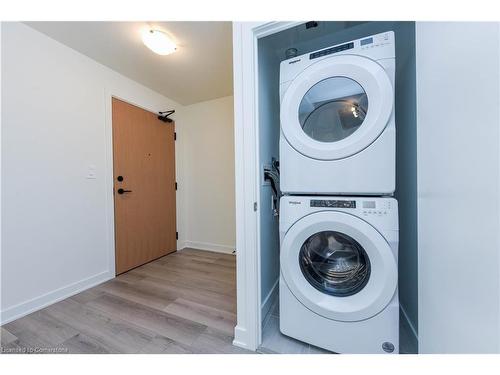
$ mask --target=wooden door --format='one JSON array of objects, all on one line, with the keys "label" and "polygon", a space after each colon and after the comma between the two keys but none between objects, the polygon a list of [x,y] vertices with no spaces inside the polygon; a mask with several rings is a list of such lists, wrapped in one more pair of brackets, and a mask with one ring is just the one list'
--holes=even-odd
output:
[{"label": "wooden door", "polygon": [[176,212],[174,123],[166,123],[157,119],[157,115],[117,99],[113,98],[112,107],[114,182],[115,230],[115,252],[116,274],[120,274],[145,263],[175,251],[176,247]]}]

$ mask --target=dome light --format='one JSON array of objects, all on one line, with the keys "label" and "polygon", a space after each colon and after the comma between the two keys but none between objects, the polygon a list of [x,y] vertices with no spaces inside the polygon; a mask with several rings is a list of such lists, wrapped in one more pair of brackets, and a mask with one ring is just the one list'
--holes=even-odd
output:
[{"label": "dome light", "polygon": [[151,29],[144,29],[142,32],[142,40],[145,46],[154,52],[160,55],[168,55],[176,51],[177,47],[167,34],[159,30]]}]

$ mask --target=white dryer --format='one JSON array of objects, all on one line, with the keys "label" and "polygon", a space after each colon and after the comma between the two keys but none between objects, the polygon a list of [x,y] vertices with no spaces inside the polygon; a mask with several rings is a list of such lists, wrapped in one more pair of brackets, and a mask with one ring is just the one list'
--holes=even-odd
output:
[{"label": "white dryer", "polygon": [[397,201],[392,198],[358,197],[285,196],[281,198],[280,229],[280,242],[281,246],[279,291],[280,295],[280,329],[283,334],[337,353],[399,353],[399,326],[398,273],[398,212]]},{"label": "white dryer", "polygon": [[395,115],[394,110],[395,56],[394,33],[390,31],[338,45],[283,61],[280,66],[280,120],[281,124],[280,145],[281,191],[290,194],[340,194],[383,195],[392,194],[395,189]]}]

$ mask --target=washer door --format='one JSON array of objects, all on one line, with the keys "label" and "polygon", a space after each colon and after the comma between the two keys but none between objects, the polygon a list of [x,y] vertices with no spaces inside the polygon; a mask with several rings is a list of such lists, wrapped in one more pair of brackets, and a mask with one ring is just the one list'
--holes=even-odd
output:
[{"label": "washer door", "polygon": [[325,318],[342,321],[357,321],[367,319],[377,314],[386,307],[394,295],[397,284],[397,263],[388,243],[376,229],[362,219],[346,213],[330,211],[323,211],[306,216],[294,224],[287,232],[282,243],[280,261],[281,273],[287,285],[296,298],[309,309]]},{"label": "washer door", "polygon": [[387,124],[393,110],[394,92],[390,80],[384,69],[376,62],[365,57],[350,55],[340,55],[324,59],[308,67],[295,78],[285,93],[282,101],[280,114],[282,131],[289,144],[299,152],[308,157],[321,160],[335,160],[345,158],[361,151],[370,145],[382,132]]}]

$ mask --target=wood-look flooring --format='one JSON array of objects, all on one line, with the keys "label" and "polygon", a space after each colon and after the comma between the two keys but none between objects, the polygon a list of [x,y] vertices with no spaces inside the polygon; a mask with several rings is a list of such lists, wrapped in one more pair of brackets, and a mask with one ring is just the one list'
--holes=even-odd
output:
[{"label": "wood-look flooring", "polygon": [[2,353],[251,353],[232,345],[234,327],[236,323],[236,283],[235,256],[231,255],[192,249],[185,249],[134,269],[113,279],[1,327],[1,339]]}]

